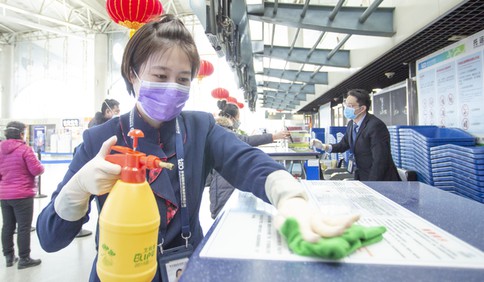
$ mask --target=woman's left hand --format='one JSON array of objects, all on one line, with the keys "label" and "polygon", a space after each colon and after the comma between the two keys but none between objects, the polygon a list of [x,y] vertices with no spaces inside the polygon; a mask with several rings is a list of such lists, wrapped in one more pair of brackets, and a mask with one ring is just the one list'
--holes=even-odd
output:
[{"label": "woman's left hand", "polygon": [[334,237],[340,235],[355,222],[361,217],[355,214],[351,215],[331,216],[324,215],[322,212],[315,207],[310,205],[304,198],[298,197],[294,197],[283,200],[278,206],[278,213],[275,217],[274,221],[275,225],[278,230],[283,225],[287,218],[295,218],[298,222],[303,239],[309,242],[317,242],[322,237]]}]

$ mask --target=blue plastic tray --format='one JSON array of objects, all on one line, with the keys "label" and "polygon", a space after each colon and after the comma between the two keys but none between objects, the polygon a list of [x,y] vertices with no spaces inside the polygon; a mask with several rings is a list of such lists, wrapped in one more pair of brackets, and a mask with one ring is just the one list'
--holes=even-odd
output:
[{"label": "blue plastic tray", "polygon": [[434,147],[430,150],[436,150],[434,151],[443,150],[447,150],[451,151],[467,153],[472,154],[484,154],[484,146],[460,146],[453,144],[448,144],[440,146],[436,147]]},{"label": "blue plastic tray", "polygon": [[428,161],[422,160],[418,158],[407,158],[403,157],[402,156],[401,161],[403,165],[404,163],[411,166],[417,166],[424,170],[431,171],[432,167],[432,164]]},{"label": "blue plastic tray", "polygon": [[484,198],[477,197],[464,191],[455,191],[456,194],[465,198],[476,201],[482,203],[484,203]]},{"label": "blue plastic tray", "polygon": [[453,167],[457,169],[464,169],[472,173],[476,170],[476,174],[483,174],[478,172],[482,170],[484,174],[484,165],[482,164],[475,164],[471,162],[467,162],[459,159],[457,158],[439,158],[441,159],[432,160],[432,169],[443,167]]},{"label": "blue plastic tray", "polygon": [[471,180],[471,179],[482,182],[483,180],[484,182],[484,176],[480,175],[473,174],[468,172],[464,170],[456,170],[454,167],[453,169],[453,175],[462,179],[467,179]]},{"label": "blue plastic tray", "polygon": [[[455,186],[464,187],[468,188],[480,193],[484,193],[484,187],[482,182],[481,181],[480,185],[475,182],[471,181],[467,181],[459,179],[460,178],[455,178],[454,181]],[[477,183],[479,183],[478,181]]]},{"label": "blue plastic tray", "polygon": [[[457,142],[474,142],[475,145],[475,137],[468,133],[463,130],[456,128],[428,128],[416,127],[411,129],[416,137],[420,138],[429,142],[446,142],[450,143]],[[404,131],[409,129],[401,129],[400,132]]]},{"label": "blue plastic tray", "polygon": [[472,194],[473,196],[480,197],[484,197],[484,193],[481,191],[476,190],[467,186],[459,184],[456,184],[455,189],[457,192],[464,191],[468,193],[468,194]]},{"label": "blue plastic tray", "polygon": [[432,161],[437,160],[441,158],[457,158],[464,161],[472,162],[476,164],[484,164],[484,154],[480,154],[472,155],[466,153],[464,154],[454,152],[444,151],[440,152],[442,153],[431,152],[431,157]]}]

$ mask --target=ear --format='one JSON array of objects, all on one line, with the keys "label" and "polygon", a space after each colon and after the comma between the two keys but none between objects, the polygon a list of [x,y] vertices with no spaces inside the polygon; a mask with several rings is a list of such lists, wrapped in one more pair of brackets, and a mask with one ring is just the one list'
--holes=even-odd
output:
[{"label": "ear", "polygon": [[129,80],[132,85],[134,82],[137,78],[137,77],[133,69],[130,69],[129,76]]}]

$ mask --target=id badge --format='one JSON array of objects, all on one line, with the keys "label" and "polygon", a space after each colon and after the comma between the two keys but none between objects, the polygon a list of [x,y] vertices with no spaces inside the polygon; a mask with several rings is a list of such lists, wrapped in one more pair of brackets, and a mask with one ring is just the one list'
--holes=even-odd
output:
[{"label": "id badge", "polygon": [[173,282],[177,282],[185,269],[189,259],[193,252],[193,248],[191,244],[188,244],[186,247],[185,245],[169,249],[163,250],[163,254],[158,254],[158,264],[162,278],[162,281]]},{"label": "id badge", "polygon": [[348,164],[347,171],[352,174],[354,173],[355,169],[355,164],[354,159],[350,159],[348,162]]}]

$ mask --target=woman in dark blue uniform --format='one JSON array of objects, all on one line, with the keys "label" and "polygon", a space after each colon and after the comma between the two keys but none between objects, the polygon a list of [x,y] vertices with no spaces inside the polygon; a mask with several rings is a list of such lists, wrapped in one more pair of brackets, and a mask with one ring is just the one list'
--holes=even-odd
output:
[{"label": "woman in dark blue uniform", "polygon": [[[301,227],[301,232],[306,240],[315,241],[322,236],[333,236],[342,233],[355,219],[351,219],[336,226],[318,219],[320,214],[314,211],[307,205],[305,193],[299,183],[281,166],[261,151],[253,148],[241,141],[234,135],[216,124],[211,114],[200,112],[181,112],[188,97],[190,85],[199,68],[199,56],[193,39],[181,21],[170,15],[163,15],[159,19],[146,24],[135,33],[128,43],[123,56],[122,73],[129,93],[137,98],[136,106],[130,112],[84,132],[83,143],[78,149],[64,178],[52,196],[51,202],[42,211],[37,221],[37,233],[43,250],[54,252],[66,247],[75,237],[84,223],[88,221],[91,201],[96,198],[101,209],[111,188],[120,176],[121,167],[105,161],[105,156],[110,153],[110,147],[114,144],[133,148],[132,139],[126,135],[133,128],[143,130],[145,137],[140,139],[137,149],[148,155],[155,155],[173,164],[180,162],[180,147],[184,152],[185,181],[190,237],[187,242],[196,248],[203,236],[199,221],[199,210],[206,177],[211,169],[215,169],[234,186],[241,190],[249,192],[278,208],[279,213],[275,220],[277,225],[289,216],[297,219]],[[163,169],[147,171],[147,179],[155,195],[161,218],[158,242],[163,242],[164,250],[187,244],[181,236],[183,219],[180,202],[180,182],[177,169],[171,171]],[[90,281],[99,281],[94,262],[91,274]],[[153,281],[162,281],[159,270]],[[176,133],[177,123],[181,134]]]}]

